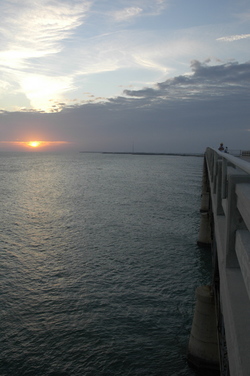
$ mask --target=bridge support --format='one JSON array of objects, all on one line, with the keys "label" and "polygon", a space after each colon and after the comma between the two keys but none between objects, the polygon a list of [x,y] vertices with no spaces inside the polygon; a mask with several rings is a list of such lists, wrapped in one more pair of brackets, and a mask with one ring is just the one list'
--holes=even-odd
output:
[{"label": "bridge support", "polygon": [[211,233],[210,216],[209,212],[201,212],[200,227],[197,243],[200,246],[210,246],[211,244]]},{"label": "bridge support", "polygon": [[188,361],[190,365],[200,370],[209,370],[213,371],[213,375],[218,374],[220,369],[219,362],[219,351],[217,335],[217,323],[214,297],[211,286],[201,286],[196,289],[196,304],[192,327],[188,348]]},{"label": "bridge support", "polygon": [[200,211],[201,215],[200,224],[199,234],[198,237],[197,244],[201,246],[210,246],[212,241],[211,236],[211,220],[210,199],[209,182],[207,166],[205,158],[204,159],[203,169],[202,184],[201,205]]}]

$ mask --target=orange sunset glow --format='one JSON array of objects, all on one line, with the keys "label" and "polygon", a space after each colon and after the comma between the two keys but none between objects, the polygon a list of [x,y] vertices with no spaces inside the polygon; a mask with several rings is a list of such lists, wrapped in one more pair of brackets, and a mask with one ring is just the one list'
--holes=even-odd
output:
[{"label": "orange sunset glow", "polygon": [[40,146],[41,145],[41,141],[30,141],[26,144],[29,146],[35,148]]},{"label": "orange sunset glow", "polygon": [[25,147],[25,148],[34,149],[40,150],[41,149],[45,150],[46,148],[56,146],[68,144],[70,143],[63,141],[51,141],[31,140],[33,141],[21,142],[18,144],[21,145]]},{"label": "orange sunset glow", "polygon": [[0,141],[0,145],[4,145],[13,149],[14,150],[22,150],[22,149],[27,151],[30,150],[30,151],[35,150],[39,151],[54,150],[58,150],[62,147],[67,146],[72,146],[72,143],[67,141],[48,141],[34,140],[31,140],[27,141]]}]

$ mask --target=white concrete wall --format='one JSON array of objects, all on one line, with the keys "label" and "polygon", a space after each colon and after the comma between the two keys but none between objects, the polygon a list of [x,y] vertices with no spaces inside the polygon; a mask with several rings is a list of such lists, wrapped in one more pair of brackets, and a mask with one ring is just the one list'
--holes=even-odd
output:
[{"label": "white concrete wall", "polygon": [[214,223],[214,234],[217,246],[219,272],[220,276],[220,286],[221,308],[224,319],[227,346],[230,372],[230,376],[250,376],[250,340],[250,163],[235,157],[217,151],[213,149],[207,149],[205,156],[207,162]]}]

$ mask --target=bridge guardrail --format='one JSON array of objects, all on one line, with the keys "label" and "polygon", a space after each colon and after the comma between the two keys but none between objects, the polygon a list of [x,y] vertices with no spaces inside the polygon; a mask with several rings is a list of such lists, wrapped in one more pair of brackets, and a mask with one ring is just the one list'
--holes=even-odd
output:
[{"label": "bridge guardrail", "polygon": [[[249,376],[250,362],[249,352],[250,346],[250,224],[250,162],[229,154],[208,147],[205,152],[204,163],[202,196],[207,197],[201,214],[210,220],[210,229],[212,228],[211,242],[216,242],[216,255],[218,262],[219,280],[219,303],[225,325],[225,330],[230,372],[230,376]],[[241,156],[250,156],[250,152],[240,153]]]}]

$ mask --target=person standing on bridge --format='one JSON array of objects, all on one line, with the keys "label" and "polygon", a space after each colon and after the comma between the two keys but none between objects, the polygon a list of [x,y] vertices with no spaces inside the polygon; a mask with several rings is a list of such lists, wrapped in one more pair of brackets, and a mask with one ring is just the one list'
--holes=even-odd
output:
[{"label": "person standing on bridge", "polygon": [[220,145],[218,149],[219,151],[223,151],[224,150],[223,143],[220,143]]}]

